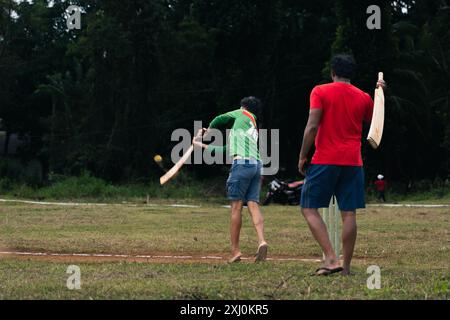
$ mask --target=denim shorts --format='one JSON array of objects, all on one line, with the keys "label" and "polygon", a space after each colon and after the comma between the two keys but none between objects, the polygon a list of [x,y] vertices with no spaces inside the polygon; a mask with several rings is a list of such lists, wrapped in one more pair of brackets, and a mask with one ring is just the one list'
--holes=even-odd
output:
[{"label": "denim shorts", "polygon": [[259,161],[251,159],[244,159],[240,160],[234,160],[230,170],[230,173],[226,185],[228,199],[232,201],[251,201],[259,203],[261,184],[261,177],[262,163]]},{"label": "denim shorts", "polygon": [[340,211],[354,211],[359,208],[365,208],[364,172],[362,167],[352,166],[320,165],[312,165],[307,169],[305,182],[302,189],[301,198],[301,207],[306,208],[324,208],[328,207],[332,196],[335,194]]}]

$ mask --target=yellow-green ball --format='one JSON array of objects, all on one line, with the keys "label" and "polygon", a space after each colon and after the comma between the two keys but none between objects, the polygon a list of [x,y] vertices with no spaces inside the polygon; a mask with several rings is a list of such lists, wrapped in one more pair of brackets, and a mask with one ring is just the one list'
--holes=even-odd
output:
[{"label": "yellow-green ball", "polygon": [[155,155],[154,157],[154,161],[157,163],[161,162],[162,161],[162,157],[159,155]]}]

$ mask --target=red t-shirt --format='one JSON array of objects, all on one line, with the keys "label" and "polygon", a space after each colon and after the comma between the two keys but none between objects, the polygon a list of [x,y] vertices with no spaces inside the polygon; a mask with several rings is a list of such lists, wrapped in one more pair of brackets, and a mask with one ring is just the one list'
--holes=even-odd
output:
[{"label": "red t-shirt", "polygon": [[383,180],[377,180],[376,182],[375,180],[376,190],[380,192],[385,190],[386,184],[387,183]]},{"label": "red t-shirt", "polygon": [[323,110],[322,116],[315,141],[316,150],[311,163],[313,164],[355,166],[363,166],[361,154],[361,141],[363,121],[370,122],[372,117],[374,103],[372,99],[368,94],[348,83],[336,82],[317,86],[312,90],[310,100],[310,109],[319,108]]}]

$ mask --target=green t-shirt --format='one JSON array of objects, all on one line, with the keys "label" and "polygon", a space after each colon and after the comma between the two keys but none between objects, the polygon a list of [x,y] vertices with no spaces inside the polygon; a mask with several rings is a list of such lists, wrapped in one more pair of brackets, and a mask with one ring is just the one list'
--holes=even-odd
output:
[{"label": "green t-shirt", "polygon": [[221,152],[228,151],[230,156],[240,156],[246,158],[252,158],[260,160],[260,155],[258,149],[258,134],[256,122],[256,117],[248,111],[243,109],[239,109],[218,116],[210,123],[209,128],[218,128],[233,124],[230,133],[229,142],[229,146],[208,146],[208,149],[212,151]]}]

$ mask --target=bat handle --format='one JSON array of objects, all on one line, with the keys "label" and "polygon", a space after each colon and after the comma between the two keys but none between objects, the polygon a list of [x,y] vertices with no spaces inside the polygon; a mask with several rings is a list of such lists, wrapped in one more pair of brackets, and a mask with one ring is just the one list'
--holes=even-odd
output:
[{"label": "bat handle", "polygon": [[380,81],[384,80],[384,78],[383,80],[384,76],[383,72],[379,72],[378,77],[378,81]]}]

